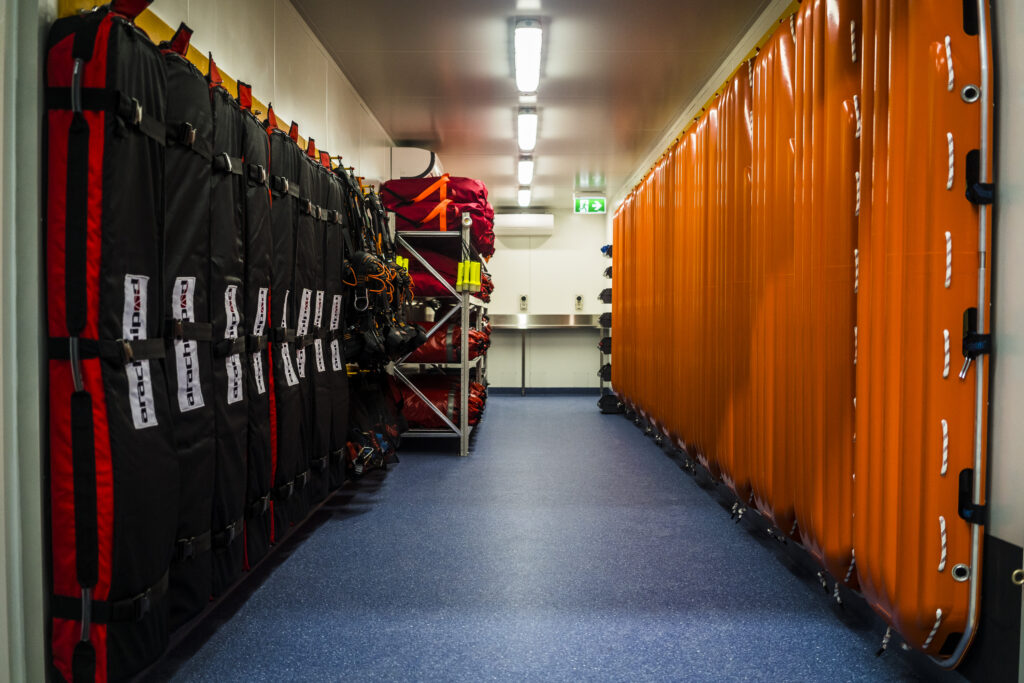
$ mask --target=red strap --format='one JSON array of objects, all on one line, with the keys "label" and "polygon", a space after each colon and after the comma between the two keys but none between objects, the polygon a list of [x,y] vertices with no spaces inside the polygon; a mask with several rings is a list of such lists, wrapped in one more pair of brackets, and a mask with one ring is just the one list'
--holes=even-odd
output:
[{"label": "red strap", "polygon": [[216,65],[211,53],[209,53],[209,70],[207,76],[208,84],[212,87],[223,85],[223,80],[220,71]]},{"label": "red strap", "polygon": [[111,4],[111,11],[133,20],[152,3],[153,0],[114,0]]},{"label": "red strap", "polygon": [[298,129],[298,124],[294,121],[292,121],[289,130],[289,136],[293,141],[298,142],[298,136],[299,138]]},{"label": "red strap", "polygon": [[306,153],[308,157],[315,159],[317,158],[317,151],[315,146],[315,142],[313,138],[309,138],[308,140]]},{"label": "red strap", "polygon": [[272,105],[268,105],[268,110],[266,122],[268,132],[278,129],[278,122],[275,114],[273,110]]},{"label": "red strap", "polygon": [[446,173],[413,199],[411,203],[416,203],[425,199],[436,189],[440,188],[439,195],[439,199],[443,200],[447,199],[447,186],[449,179],[449,174]]},{"label": "red strap", "polygon": [[331,162],[329,153],[325,151],[320,151],[320,162],[322,166],[330,170],[331,168]]},{"label": "red strap", "polygon": [[244,110],[251,111],[252,105],[251,85],[238,81],[238,102],[240,107]]},{"label": "red strap", "polygon": [[168,49],[182,56],[186,55],[189,48],[190,40],[193,34],[192,30],[183,21],[179,26],[176,32],[168,44]]}]

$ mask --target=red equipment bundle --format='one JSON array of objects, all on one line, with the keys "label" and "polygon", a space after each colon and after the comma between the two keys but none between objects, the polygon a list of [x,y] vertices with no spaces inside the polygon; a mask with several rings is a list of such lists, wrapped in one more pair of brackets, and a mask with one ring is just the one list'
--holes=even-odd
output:
[{"label": "red equipment bundle", "polygon": [[[459,382],[457,378],[440,375],[413,376],[412,381],[423,395],[427,397],[432,405],[452,422],[457,424],[460,418],[459,395]],[[391,381],[392,393],[401,408],[401,413],[410,428],[443,429],[447,427],[443,419],[413,391],[406,385],[392,378]],[[471,381],[468,398],[468,423],[473,426],[479,423],[486,403],[487,391],[485,385]]]},{"label": "red equipment bundle", "polygon": [[[461,326],[448,322],[443,325],[410,355],[406,358],[406,362],[415,363],[449,363],[459,361],[459,355],[461,347]],[[469,358],[472,360],[485,353],[490,344],[490,333],[482,330],[470,329],[468,333],[469,339]],[[416,322],[415,324],[427,331],[434,325],[429,322]]]},{"label": "red equipment bundle", "polygon": [[382,184],[381,201],[387,210],[395,211],[399,207],[426,201],[435,203],[448,199],[460,204],[478,203],[487,204],[487,188],[480,180],[458,177],[451,177],[448,173],[438,177],[392,179]]},{"label": "red equipment bundle", "polygon": [[[441,296],[447,296],[452,293],[415,258],[405,254],[410,259],[409,274],[412,279],[414,292],[418,298],[427,298]],[[454,288],[457,282],[458,261],[453,257],[424,249],[418,249],[419,254],[428,261],[433,268]],[[481,278],[481,292],[477,295],[485,302],[490,302],[490,295],[493,290],[493,284],[489,275],[483,274]]]},{"label": "red equipment bundle", "polygon": [[486,203],[459,204],[448,198],[439,202],[421,202],[395,207],[396,230],[456,231],[460,229],[462,216],[469,215],[472,220],[470,239],[474,248],[484,257],[490,257],[494,252],[493,209]]}]

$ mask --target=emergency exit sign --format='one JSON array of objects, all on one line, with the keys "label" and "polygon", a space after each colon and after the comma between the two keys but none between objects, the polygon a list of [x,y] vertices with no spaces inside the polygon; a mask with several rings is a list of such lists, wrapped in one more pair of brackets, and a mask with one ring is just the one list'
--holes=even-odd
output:
[{"label": "emergency exit sign", "polygon": [[606,197],[596,196],[584,196],[582,197],[575,197],[575,202],[574,213],[579,214],[606,214]]}]

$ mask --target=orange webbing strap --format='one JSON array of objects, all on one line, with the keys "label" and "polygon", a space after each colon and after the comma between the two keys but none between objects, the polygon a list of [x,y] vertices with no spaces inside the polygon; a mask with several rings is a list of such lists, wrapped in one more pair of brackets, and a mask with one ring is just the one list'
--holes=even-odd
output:
[{"label": "orange webbing strap", "polygon": [[297,143],[299,136],[298,129],[298,125],[296,121],[292,121],[288,133],[290,138]]},{"label": "orange webbing strap", "polygon": [[439,177],[438,180],[433,183],[414,198],[411,201],[411,203],[417,203],[425,199],[435,190],[439,190],[438,196],[440,200],[447,200],[447,186],[450,176],[446,173]]},{"label": "orange webbing strap", "polygon": [[308,157],[315,159],[317,158],[317,151],[315,145],[315,141],[313,138],[309,138],[306,152]]},{"label": "orange webbing strap", "polygon": [[241,108],[246,111],[251,111],[252,107],[252,101],[251,86],[238,80],[238,103]]},{"label": "orange webbing strap", "polygon": [[435,207],[420,223],[421,225],[429,222],[440,215],[440,231],[444,232],[447,231],[447,207],[453,201],[449,199],[445,199],[440,202]]}]

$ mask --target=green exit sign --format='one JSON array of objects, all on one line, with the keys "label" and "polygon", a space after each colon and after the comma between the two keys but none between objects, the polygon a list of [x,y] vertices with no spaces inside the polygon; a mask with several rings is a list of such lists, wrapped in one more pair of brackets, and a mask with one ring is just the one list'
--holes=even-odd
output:
[{"label": "green exit sign", "polygon": [[594,196],[584,196],[582,197],[575,197],[575,203],[574,212],[577,214],[606,214],[606,197]]}]

